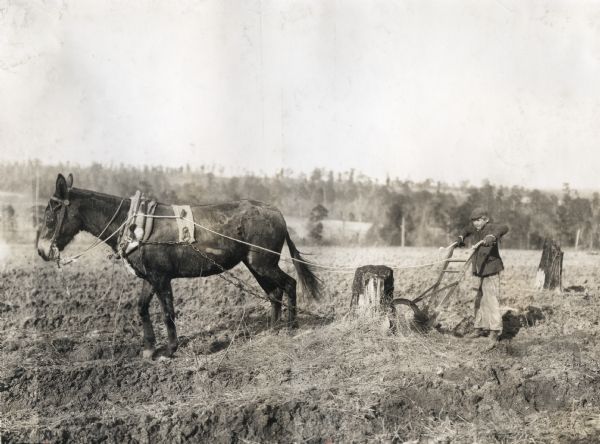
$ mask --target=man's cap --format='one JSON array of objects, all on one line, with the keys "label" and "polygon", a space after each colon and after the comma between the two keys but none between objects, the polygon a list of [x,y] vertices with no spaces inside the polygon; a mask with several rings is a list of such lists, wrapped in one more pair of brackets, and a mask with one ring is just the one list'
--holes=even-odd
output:
[{"label": "man's cap", "polygon": [[470,220],[474,220],[478,219],[482,217],[488,217],[488,211],[485,209],[481,207],[476,207],[471,213]]}]

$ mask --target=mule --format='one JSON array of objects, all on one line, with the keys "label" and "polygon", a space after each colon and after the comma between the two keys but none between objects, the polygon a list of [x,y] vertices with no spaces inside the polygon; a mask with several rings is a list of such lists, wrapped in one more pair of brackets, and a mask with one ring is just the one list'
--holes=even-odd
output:
[{"label": "mule", "polygon": [[[195,226],[193,244],[178,242],[178,230],[172,206],[159,203],[156,207],[153,229],[148,242],[142,244],[125,258],[137,276],[144,281],[138,301],[138,311],[143,327],[143,356],[150,359],[158,354],[171,357],[178,347],[171,280],[175,278],[203,277],[219,274],[243,262],[265,292],[271,304],[271,325],[280,323],[283,292],[287,295],[288,325],[293,328],[297,327],[296,310],[296,280],[279,268],[279,254],[286,242],[301,285],[309,297],[318,299],[320,292],[320,281],[309,263],[304,260],[291,239],[283,216],[277,208],[261,202],[250,200],[240,200],[235,202],[191,207],[194,221],[206,229]],[[114,251],[118,251],[118,236],[108,237],[123,227],[132,200],[73,187],[73,175],[66,178],[60,173],[56,181],[56,188],[46,208],[36,244],[39,255],[46,261],[59,260],[60,253],[79,232],[85,231],[105,241]],[[149,314],[149,304],[155,293],[160,303],[168,336],[168,345],[157,351],[154,330]]]}]

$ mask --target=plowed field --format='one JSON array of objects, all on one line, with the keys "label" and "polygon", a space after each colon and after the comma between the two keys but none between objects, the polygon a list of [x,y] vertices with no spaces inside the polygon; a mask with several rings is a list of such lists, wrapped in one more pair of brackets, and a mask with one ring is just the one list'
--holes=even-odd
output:
[{"label": "plowed field", "polygon": [[[0,266],[0,442],[392,442],[597,442],[600,431],[600,301],[599,256],[581,252],[565,253],[564,286],[580,285],[584,291],[559,293],[532,290],[540,252],[503,251],[506,269],[502,276],[504,320],[511,337],[489,352],[487,340],[459,337],[469,331],[473,301],[468,278],[443,313],[441,329],[421,334],[410,329],[400,312],[398,333],[390,334],[384,315],[348,313],[353,274],[321,271],[326,294],[319,304],[300,299],[299,330],[273,329],[268,327],[269,304],[253,295],[261,292],[244,266],[232,270],[252,291],[245,291],[218,277],[173,281],[180,347],[173,359],[149,361],[141,358],[141,327],[135,302],[142,283],[103,251],[85,257],[59,271],[54,264],[43,262],[29,245],[6,246]],[[345,265],[385,264],[391,266],[405,266],[429,262],[438,258],[436,249],[398,249],[306,248],[318,263]],[[395,290],[400,296],[412,298],[436,279],[436,268],[395,270]],[[153,301],[151,310],[159,343],[165,341],[158,301]],[[90,239],[82,239],[66,251],[79,252]],[[290,265],[281,266],[295,276]]]}]

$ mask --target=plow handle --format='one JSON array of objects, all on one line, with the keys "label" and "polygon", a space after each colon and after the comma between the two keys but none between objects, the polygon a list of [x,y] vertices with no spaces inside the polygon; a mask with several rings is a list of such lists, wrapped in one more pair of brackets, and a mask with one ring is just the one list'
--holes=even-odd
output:
[{"label": "plow handle", "polygon": [[481,240],[471,247],[472,250],[476,250],[482,245],[484,245],[484,240]]},{"label": "plow handle", "polygon": [[[458,242],[454,242],[447,247],[441,247],[441,249],[445,249],[447,250],[456,248],[458,246]],[[477,249],[482,245],[484,244],[484,241],[482,240],[480,241],[471,247],[472,250],[476,250]]]}]

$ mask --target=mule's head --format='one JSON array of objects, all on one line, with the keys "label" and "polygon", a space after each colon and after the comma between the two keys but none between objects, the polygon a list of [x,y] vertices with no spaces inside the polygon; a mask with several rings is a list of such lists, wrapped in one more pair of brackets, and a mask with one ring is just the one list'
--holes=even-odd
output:
[{"label": "mule's head", "polygon": [[59,174],[56,181],[56,188],[53,195],[50,199],[44,213],[44,218],[38,230],[37,241],[37,247],[38,253],[45,261],[58,260],[60,253],[81,229],[82,223],[78,210],[78,205],[73,203],[70,199],[70,194],[73,182],[73,177],[70,173],[67,180],[62,174]]}]

